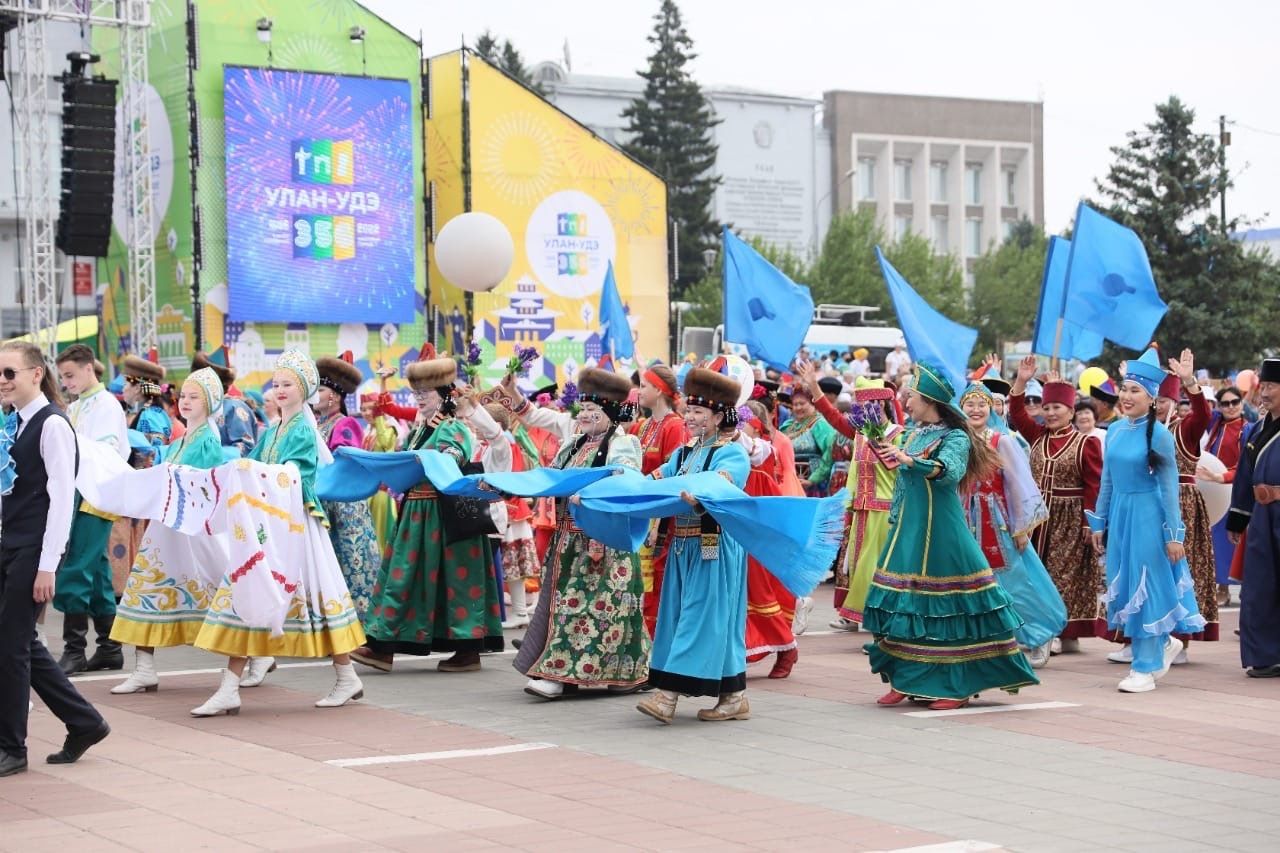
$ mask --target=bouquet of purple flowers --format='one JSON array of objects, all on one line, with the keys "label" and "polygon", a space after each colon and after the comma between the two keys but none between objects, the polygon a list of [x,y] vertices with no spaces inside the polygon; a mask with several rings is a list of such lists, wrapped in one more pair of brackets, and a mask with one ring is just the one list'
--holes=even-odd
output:
[{"label": "bouquet of purple flowers", "polygon": [[885,415],[882,401],[868,401],[860,403],[855,401],[846,416],[849,423],[855,430],[874,443],[883,443],[889,428],[889,422]]},{"label": "bouquet of purple flowers", "polygon": [[506,365],[506,373],[511,376],[525,377],[530,366],[540,355],[534,347],[523,347],[517,344],[514,349],[514,354],[508,361]]},{"label": "bouquet of purple flowers", "polygon": [[468,348],[465,363],[463,367],[465,373],[468,378],[468,383],[473,386],[477,384],[480,373],[480,365],[482,357],[482,351],[478,344],[472,342]]}]

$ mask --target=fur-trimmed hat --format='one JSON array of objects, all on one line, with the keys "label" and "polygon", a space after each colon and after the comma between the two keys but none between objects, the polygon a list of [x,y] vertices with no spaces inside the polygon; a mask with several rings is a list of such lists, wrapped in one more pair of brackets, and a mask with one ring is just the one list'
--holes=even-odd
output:
[{"label": "fur-trimmed hat", "polygon": [[121,363],[122,372],[128,377],[145,380],[154,384],[163,381],[166,371],[164,367],[133,355],[126,355]]},{"label": "fur-trimmed hat", "polygon": [[236,371],[229,366],[214,362],[205,351],[197,351],[192,357],[191,368],[192,372],[206,368],[212,370],[218,377],[223,387],[224,393],[229,389],[236,379]]},{"label": "fur-trimmed hat", "polygon": [[684,378],[683,393],[689,405],[699,406],[720,412],[736,408],[740,389],[740,384],[727,376],[705,368],[692,368]]},{"label": "fur-trimmed hat", "polygon": [[507,430],[511,429],[512,413],[501,402],[490,402],[484,404],[483,407],[503,430]]},{"label": "fur-trimmed hat", "polygon": [[340,358],[322,357],[315,360],[320,379],[320,384],[344,396],[352,394],[356,391],[363,379],[363,374],[353,363],[353,355],[349,352],[344,352]]},{"label": "fur-trimmed hat", "polygon": [[579,393],[579,400],[599,403],[603,401],[618,403],[626,402],[632,389],[632,384],[628,378],[599,368],[584,368],[578,372],[577,381]]},{"label": "fur-trimmed hat", "polygon": [[457,380],[458,370],[457,362],[452,357],[440,357],[418,361],[411,364],[406,368],[405,374],[412,388],[417,391],[442,388],[453,384]]}]

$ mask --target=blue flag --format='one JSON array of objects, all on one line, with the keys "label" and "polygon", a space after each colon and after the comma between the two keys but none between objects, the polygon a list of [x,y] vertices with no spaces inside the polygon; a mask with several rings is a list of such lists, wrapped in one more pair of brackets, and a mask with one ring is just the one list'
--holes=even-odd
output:
[{"label": "blue flag", "polygon": [[1032,344],[1032,353],[1086,361],[1094,359],[1102,352],[1103,336],[1083,328],[1074,323],[1063,320],[1060,340],[1058,334],[1058,323],[1062,316],[1063,298],[1071,241],[1059,236],[1050,236],[1043,275],[1039,309]]},{"label": "blue flag", "polygon": [[723,232],[724,340],[745,345],[751,357],[761,360],[771,367],[785,372],[801,348],[813,317],[813,302],[808,287],[795,283],[726,227]]},{"label": "blue flag", "polygon": [[968,385],[967,362],[979,336],[976,329],[964,326],[947,318],[929,305],[888,261],[877,245],[876,256],[887,284],[896,314],[913,361],[932,365],[941,368],[957,393]]},{"label": "blue flag", "polygon": [[1159,296],[1145,248],[1136,233],[1081,203],[1078,208],[1067,266],[1063,319],[1130,349],[1141,350],[1148,345],[1168,307]]},{"label": "blue flag", "polygon": [[617,288],[612,262],[610,260],[607,270],[602,289],[598,314],[601,326],[601,340],[603,352],[611,354],[615,358],[634,358],[634,344],[631,330],[624,307]]}]

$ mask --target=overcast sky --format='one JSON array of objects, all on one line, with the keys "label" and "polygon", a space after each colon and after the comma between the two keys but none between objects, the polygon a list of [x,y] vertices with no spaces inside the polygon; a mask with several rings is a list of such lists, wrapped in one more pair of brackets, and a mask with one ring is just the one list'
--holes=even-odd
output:
[{"label": "overcast sky", "polygon": [[[684,0],[679,4],[697,51],[694,72],[700,83],[744,86],[784,94],[819,97],[824,90],[841,89],[1045,101],[1045,214],[1051,232],[1068,225],[1079,197],[1093,193],[1093,179],[1104,174],[1111,159],[1109,147],[1154,118],[1154,104],[1175,93],[1196,111],[1198,131],[1216,133],[1219,113],[1235,121],[1227,159],[1238,186],[1228,194],[1228,213],[1259,221],[1257,227],[1280,227],[1280,3],[1248,0],[1212,4],[1192,1],[1082,0],[1067,4],[930,0],[869,3],[834,0]],[[413,36],[422,35],[427,56],[454,50],[464,38],[470,45],[485,28],[513,41],[529,63],[562,58],[567,39],[574,72],[624,76],[644,67],[650,47],[646,40],[659,0],[606,0],[594,3],[560,0],[469,0],[461,3],[420,0],[364,0],[370,8]]]}]

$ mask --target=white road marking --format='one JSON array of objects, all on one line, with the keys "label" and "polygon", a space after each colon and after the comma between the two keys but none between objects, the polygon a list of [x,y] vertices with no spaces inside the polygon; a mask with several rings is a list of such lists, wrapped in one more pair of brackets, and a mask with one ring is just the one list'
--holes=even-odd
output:
[{"label": "white road marking", "polygon": [[[70,680],[75,683],[102,681],[121,681],[126,679],[132,674],[128,671],[123,670],[111,673],[88,675],[74,675]],[[218,668],[160,671],[156,674],[161,677],[218,674],[222,672],[222,668]],[[319,667],[327,667],[332,666],[331,660],[325,660],[284,663],[277,663],[277,669]],[[396,655],[395,660],[400,662],[417,661],[442,660],[451,655],[444,653],[436,653],[426,656]],[[482,660],[486,657],[511,656],[518,652],[514,649],[509,649],[499,652],[482,654]]]},{"label": "white road marking", "polygon": [[981,853],[981,851],[989,851],[1002,849],[999,845],[988,842],[976,840],[961,840],[930,845],[902,848],[890,851],[882,851],[882,853]]},{"label": "white road marking", "polygon": [[327,760],[326,764],[339,767],[360,767],[387,764],[418,762],[475,757],[483,757],[556,748],[555,744],[540,742],[533,742],[486,748],[464,749],[412,754],[394,755],[381,755],[357,758],[337,759]]},{"label": "white road marking", "polygon": [[1046,710],[1079,707],[1079,703],[1072,703],[1052,701],[1048,702],[999,705],[981,707],[967,707],[958,709],[934,711],[930,710],[907,712],[903,716],[931,718],[939,717],[973,715],[1004,712],[1019,711]]}]

